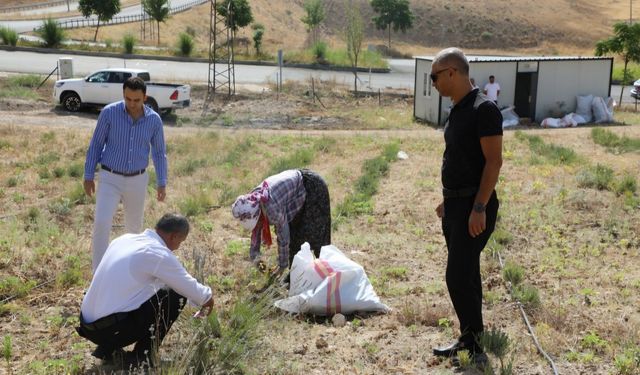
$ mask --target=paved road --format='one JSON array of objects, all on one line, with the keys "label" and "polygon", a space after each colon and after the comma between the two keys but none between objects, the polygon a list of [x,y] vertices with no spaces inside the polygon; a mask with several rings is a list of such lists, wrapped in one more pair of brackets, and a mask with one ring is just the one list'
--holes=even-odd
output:
[{"label": "paved road", "polygon": [[[11,21],[4,21],[0,21],[0,26],[6,26],[20,33],[31,31],[36,28],[42,25],[43,20],[33,20]],[[138,15],[142,13],[141,6],[140,4],[122,9],[116,16],[127,16]],[[194,0],[171,0],[171,8],[175,8],[192,2]],[[62,22],[72,20],[81,20],[86,18],[80,16],[76,16],[72,17],[57,18],[56,21]],[[66,5],[64,5],[63,12],[66,12]],[[95,15],[93,15],[89,18],[96,19]],[[47,10],[52,8],[43,8]]]},{"label": "paved road", "polygon": [[[630,92],[633,87],[631,86],[625,86],[623,94],[623,101],[622,99],[623,104],[633,104],[635,103],[635,99],[630,96]],[[618,85],[612,85],[611,88],[611,95],[617,103],[620,99],[620,93],[622,86]]]},{"label": "paved road", "polygon": [[[31,15],[49,14],[64,13],[70,11],[68,10],[75,11],[78,7],[78,0],[74,0],[69,2],[69,8],[66,4],[46,7],[33,9],[28,9],[22,10],[14,12],[22,16]],[[11,14],[1,14],[2,18],[6,19],[11,18]]]},{"label": "paved road", "polygon": [[[59,57],[69,57],[73,59],[74,75],[78,77],[85,76],[96,70],[111,67],[123,67],[148,69],[155,81],[200,82],[206,83],[208,79],[208,64],[149,60],[126,60],[118,58],[111,58],[84,56],[47,54],[42,54],[30,52],[17,52],[0,51],[0,71],[11,72],[47,74],[55,68]],[[359,88],[366,89],[368,85],[371,90],[386,89],[408,89],[413,92],[414,78],[413,60],[390,60],[391,73],[359,73],[360,78],[363,82]],[[296,68],[283,68],[283,81],[289,80],[304,81],[312,77],[326,81],[334,81],[339,84],[353,85],[353,74],[349,72],[323,71]],[[235,69],[236,83],[243,84],[263,84],[276,81],[279,70],[273,66],[264,66],[242,65],[237,64]]]}]

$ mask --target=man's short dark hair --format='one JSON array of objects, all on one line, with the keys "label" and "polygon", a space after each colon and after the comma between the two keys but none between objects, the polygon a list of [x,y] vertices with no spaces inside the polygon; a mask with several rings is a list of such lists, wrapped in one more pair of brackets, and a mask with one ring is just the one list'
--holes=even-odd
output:
[{"label": "man's short dark hair", "polygon": [[131,90],[136,91],[141,90],[146,96],[146,85],[143,79],[139,77],[130,77],[124,82],[123,87],[123,92],[127,87]]},{"label": "man's short dark hair", "polygon": [[490,79],[493,78],[495,79],[494,75],[492,75],[489,77]]},{"label": "man's short dark hair", "polygon": [[187,218],[179,214],[172,213],[168,213],[163,215],[157,223],[155,229],[161,231],[165,233],[177,233],[188,234],[190,227]]}]

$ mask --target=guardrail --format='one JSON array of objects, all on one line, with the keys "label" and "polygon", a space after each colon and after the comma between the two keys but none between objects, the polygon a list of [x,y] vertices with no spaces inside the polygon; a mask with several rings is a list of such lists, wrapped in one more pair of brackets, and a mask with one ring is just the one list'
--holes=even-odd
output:
[{"label": "guardrail", "polygon": [[28,5],[24,5],[8,7],[0,7],[0,13],[9,13],[20,12],[20,11],[36,9],[61,5],[66,5],[68,0],[58,0],[56,1],[45,2]]},{"label": "guardrail", "polygon": [[[58,22],[58,25],[62,28],[69,29],[85,27],[92,27],[97,26],[98,22],[97,18],[91,18],[89,19],[85,18],[83,19],[77,19]],[[100,26],[136,22],[143,20],[150,20],[151,18],[148,14],[144,13],[144,14],[131,15],[127,16],[117,16],[106,22],[100,22]],[[176,7],[170,8],[169,14],[173,14],[183,12],[195,6],[210,2],[210,0],[196,0]]]}]

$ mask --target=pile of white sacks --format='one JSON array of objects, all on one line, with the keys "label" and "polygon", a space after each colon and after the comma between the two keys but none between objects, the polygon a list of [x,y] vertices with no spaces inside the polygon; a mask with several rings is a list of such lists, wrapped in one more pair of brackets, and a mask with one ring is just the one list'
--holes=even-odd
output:
[{"label": "pile of white sacks", "polygon": [[577,105],[575,113],[570,113],[561,118],[546,118],[541,122],[541,126],[546,128],[549,127],[557,128],[566,127],[575,127],[580,124],[589,123],[606,123],[613,122],[613,108],[615,104],[614,100],[610,97],[605,100],[603,97],[588,95],[583,96],[577,96]]}]

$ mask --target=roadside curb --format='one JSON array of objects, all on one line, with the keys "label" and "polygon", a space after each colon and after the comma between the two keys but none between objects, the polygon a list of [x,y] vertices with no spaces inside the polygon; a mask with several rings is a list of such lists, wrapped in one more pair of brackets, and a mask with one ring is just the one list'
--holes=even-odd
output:
[{"label": "roadside curb", "polygon": [[[85,56],[103,57],[127,59],[150,60],[184,62],[191,62],[208,63],[209,59],[201,58],[170,56],[162,56],[135,54],[125,54],[106,52],[83,51],[62,49],[56,49],[36,47],[17,47],[1,45],[0,49],[11,52],[15,51],[30,52],[49,54],[59,54]],[[340,66],[334,66],[319,64],[308,64],[286,63],[282,67],[293,68],[299,68],[316,70],[339,71],[353,71],[352,67]],[[235,64],[239,65],[278,66],[278,64],[273,62],[259,61],[235,61]],[[366,68],[358,67],[357,72],[386,73],[390,73],[390,68]]]}]

